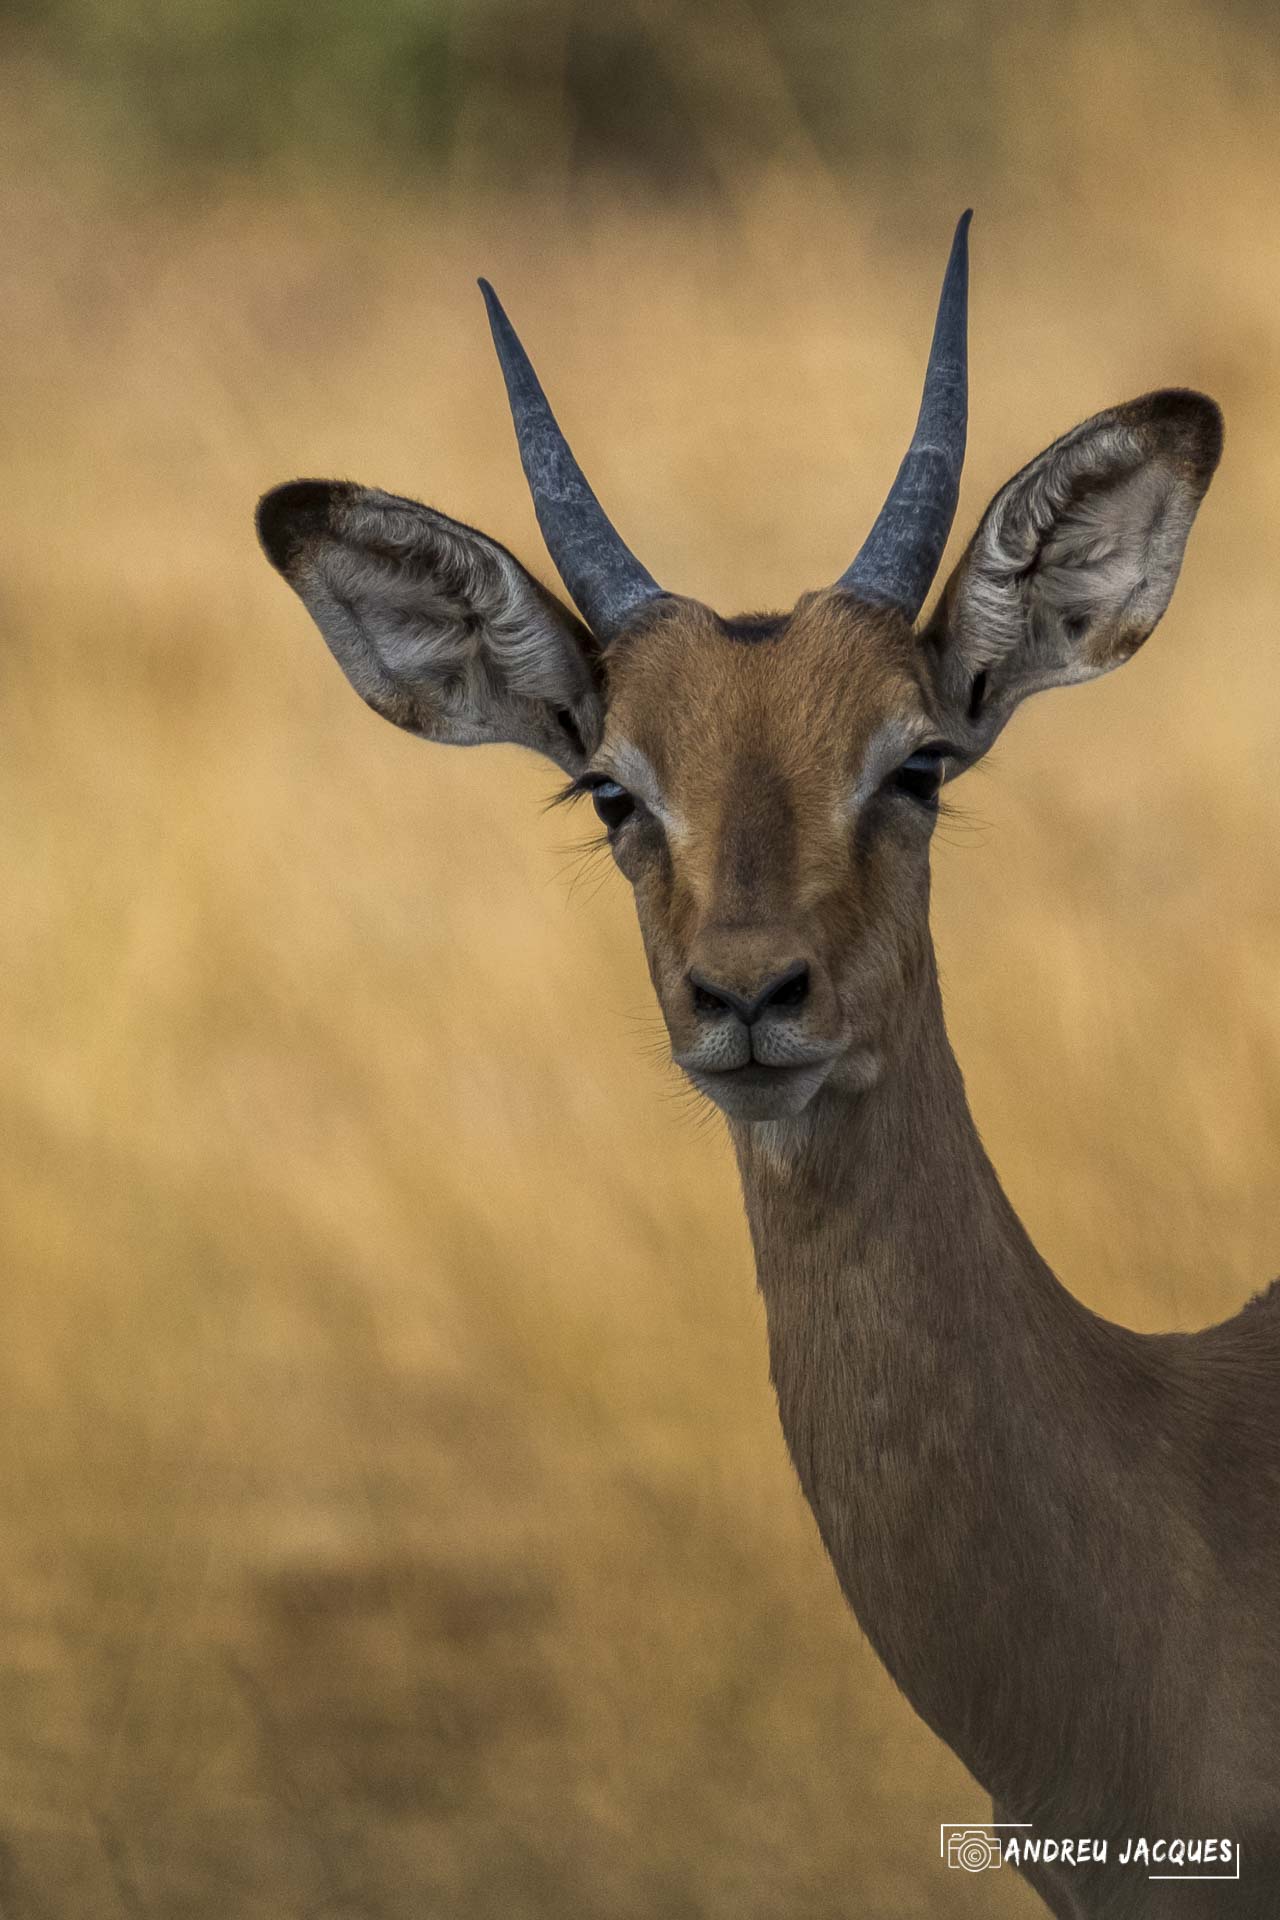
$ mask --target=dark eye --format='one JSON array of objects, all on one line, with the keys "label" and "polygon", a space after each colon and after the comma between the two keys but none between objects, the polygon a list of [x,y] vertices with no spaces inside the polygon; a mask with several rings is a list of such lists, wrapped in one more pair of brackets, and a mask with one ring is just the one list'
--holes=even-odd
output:
[{"label": "dark eye", "polygon": [[892,778],[892,786],[929,810],[936,810],[943,778],[944,756],[938,750],[926,749],[914,754],[900,766]]},{"label": "dark eye", "polygon": [[593,804],[600,819],[611,833],[621,826],[634,810],[635,803],[631,795],[615,781],[607,780],[595,785],[591,791]]}]

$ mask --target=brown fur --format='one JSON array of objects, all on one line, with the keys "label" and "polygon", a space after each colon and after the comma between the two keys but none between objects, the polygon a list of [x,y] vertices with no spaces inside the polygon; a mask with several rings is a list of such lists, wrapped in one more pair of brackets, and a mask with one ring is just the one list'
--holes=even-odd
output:
[{"label": "brown fur", "polygon": [[928,817],[910,803],[872,794],[854,831],[849,803],[878,734],[886,780],[905,755],[907,741],[936,739],[941,725],[918,646],[900,615],[860,607],[842,595],[807,596],[776,639],[744,648],[708,610],[680,601],[609,655],[606,734],[593,764],[609,771],[620,742],[643,753],[684,832],[673,842],[652,819],[616,841],[618,862],[632,882],[651,971],[678,1060],[696,1051],[699,1024],[686,981],[695,968],[742,990],[799,958],[810,963],[813,985],[804,1009],[786,1024],[793,1047],[837,1056],[833,1074],[859,1086],[893,1038],[901,1010],[900,982],[921,976],[926,959]]},{"label": "brown fur", "polygon": [[[767,1316],[773,1378],[787,1444],[840,1582],[872,1643],[910,1702],[992,1793],[1004,1819],[1033,1822],[1041,1837],[1228,1836],[1243,1847],[1243,1880],[1168,1890],[1117,1866],[1034,1870],[1029,1876],[1058,1916],[1274,1915],[1280,1896],[1280,1298],[1270,1292],[1229,1323],[1192,1336],[1143,1337],[1099,1319],[1064,1290],[1028,1241],[982,1149],[945,1032],[928,921],[931,810],[905,776],[918,749],[935,748],[949,777],[980,755],[1027,693],[1108,671],[1144,641],[1166,606],[1222,437],[1213,403],[1175,392],[1109,411],[1055,443],[998,494],[922,636],[899,614],[832,591],[804,596],[792,614],[731,619],[670,595],[653,602],[603,655],[497,544],[411,503],[311,482],[267,497],[262,537],[367,699],[402,688],[420,730],[436,739],[520,739],[632,808],[610,834],[616,860],[632,884],[651,973],[678,1063],[729,1115]],[[471,678],[444,698],[442,684],[465,640]]]}]

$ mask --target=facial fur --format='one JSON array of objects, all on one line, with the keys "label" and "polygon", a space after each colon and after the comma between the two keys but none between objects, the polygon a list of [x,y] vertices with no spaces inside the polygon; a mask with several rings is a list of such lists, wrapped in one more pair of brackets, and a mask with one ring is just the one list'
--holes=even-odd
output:
[{"label": "facial fur", "polygon": [[[928,851],[934,817],[926,774],[910,792],[896,778],[911,755],[946,744],[917,642],[903,616],[833,592],[806,596],[790,616],[725,621],[697,603],[669,599],[616,642],[609,655],[605,734],[579,785],[615,781],[636,803],[608,835],[614,857],[633,887],[649,968],[677,1063],[700,1090],[742,1121],[785,1117],[799,1112],[828,1079],[866,1088],[878,1078],[897,1047],[930,964]],[[778,997],[749,1020],[742,1015],[772,981],[784,982]]]}]

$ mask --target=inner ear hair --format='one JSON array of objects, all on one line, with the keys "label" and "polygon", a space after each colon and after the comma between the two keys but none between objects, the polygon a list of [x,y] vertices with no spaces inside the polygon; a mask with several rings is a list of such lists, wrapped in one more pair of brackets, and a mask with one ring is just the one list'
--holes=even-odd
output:
[{"label": "inner ear hair", "polygon": [[593,749],[601,727],[599,648],[581,621],[494,539],[415,501],[347,482],[291,482],[266,495],[258,508],[258,534],[268,557],[302,599],[352,686],[383,718],[427,738],[461,745],[505,741],[535,748],[572,773]]},{"label": "inner ear hair", "polygon": [[1223,420],[1209,398],[1186,390],[1162,390],[1106,411],[1074,428],[1027,465],[994,497],[922,636],[946,705],[969,729],[975,751],[983,751],[1020,700],[1042,688],[1088,680],[1126,661],[1149,636],[1169,603],[1194,517],[1221,455]]}]

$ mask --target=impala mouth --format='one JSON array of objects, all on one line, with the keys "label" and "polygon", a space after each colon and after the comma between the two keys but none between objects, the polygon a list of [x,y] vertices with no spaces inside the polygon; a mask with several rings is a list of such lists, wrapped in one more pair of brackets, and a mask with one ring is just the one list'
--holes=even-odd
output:
[{"label": "impala mouth", "polygon": [[791,1117],[800,1112],[814,1096],[835,1063],[835,1054],[821,1059],[800,1064],[769,1065],[753,1060],[737,1067],[715,1070],[685,1066],[683,1070],[694,1086],[732,1118],[748,1122]]}]

